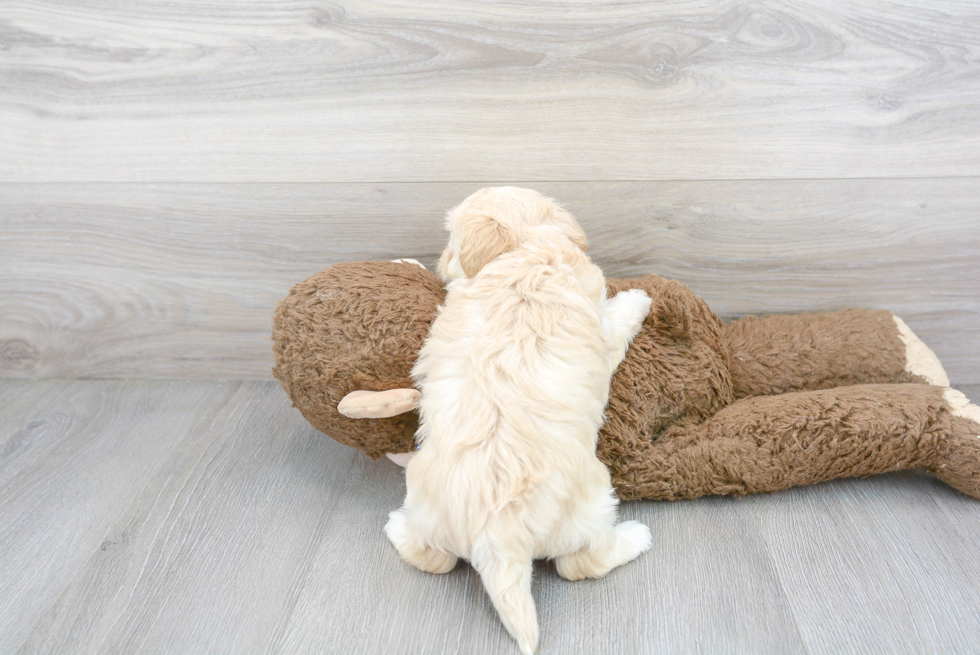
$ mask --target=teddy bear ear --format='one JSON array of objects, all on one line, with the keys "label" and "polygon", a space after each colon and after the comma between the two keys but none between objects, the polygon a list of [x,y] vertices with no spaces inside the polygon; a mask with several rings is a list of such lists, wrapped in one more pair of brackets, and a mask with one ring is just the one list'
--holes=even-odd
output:
[{"label": "teddy bear ear", "polygon": [[654,303],[655,313],[666,332],[679,341],[685,341],[691,339],[693,318],[690,310],[689,299],[685,293],[685,288],[678,282],[670,279],[661,290],[660,296]]},{"label": "teddy bear ear", "polygon": [[339,413],[349,418],[386,418],[396,416],[416,409],[420,399],[420,392],[415,389],[393,389],[385,391],[356,390],[346,395],[338,404],[337,409]]}]

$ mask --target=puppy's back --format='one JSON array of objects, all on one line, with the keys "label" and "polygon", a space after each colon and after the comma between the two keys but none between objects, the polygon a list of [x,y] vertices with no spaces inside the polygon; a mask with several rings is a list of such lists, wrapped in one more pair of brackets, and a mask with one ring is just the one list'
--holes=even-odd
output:
[{"label": "puppy's back", "polygon": [[[414,371],[422,385],[420,451],[408,470],[410,487],[428,488],[445,520],[458,525],[461,520],[471,534],[506,508],[521,506],[526,520],[542,528],[560,514],[559,504],[572,499],[585,474],[602,484],[602,472],[596,472],[595,441],[607,397],[609,380],[598,308],[604,297],[604,280],[600,271],[582,252],[555,231],[542,230],[542,238],[534,239],[488,264],[474,279],[454,281]],[[452,498],[445,497],[445,489],[452,489]]]}]

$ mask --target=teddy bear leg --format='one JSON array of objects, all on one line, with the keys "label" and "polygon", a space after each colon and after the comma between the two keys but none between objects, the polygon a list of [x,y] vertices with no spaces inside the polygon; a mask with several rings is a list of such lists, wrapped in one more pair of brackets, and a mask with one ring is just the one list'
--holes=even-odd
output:
[{"label": "teddy bear leg", "polygon": [[948,386],[948,379],[938,358],[904,323],[890,312],[881,310],[850,309],[841,311],[811,314],[746,317],[724,325],[724,335],[731,357],[730,367],[736,398],[778,394],[796,391],[873,383],[916,383]]},{"label": "teddy bear leg", "polygon": [[737,401],[706,420],[682,419],[628,456],[609,463],[615,488],[621,498],[681,499],[713,494],[738,495],[772,491],[845,477],[863,476],[918,467],[928,470],[964,493],[975,497],[980,447],[964,437],[975,428],[976,408],[958,403],[956,393],[939,386],[912,384],[860,385],[748,398]]},{"label": "teddy bear leg", "polygon": [[906,362],[905,371],[912,375],[923,379],[927,384],[948,387],[950,383],[944,368],[935,353],[916,335],[910,329],[901,318],[892,313],[892,318],[899,332],[899,337],[905,347]]},{"label": "teddy bear leg", "polygon": [[944,449],[944,456],[931,469],[934,475],[950,486],[964,494],[980,499],[980,407],[970,402],[965,395],[954,389],[945,389],[944,398],[951,415],[951,433]]}]

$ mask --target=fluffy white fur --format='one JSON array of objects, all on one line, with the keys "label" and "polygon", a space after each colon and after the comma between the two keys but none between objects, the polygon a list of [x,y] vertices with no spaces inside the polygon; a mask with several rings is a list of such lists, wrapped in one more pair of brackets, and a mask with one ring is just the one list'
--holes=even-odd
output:
[{"label": "fluffy white fur", "polygon": [[606,467],[596,458],[596,443],[612,375],[648,313],[651,299],[642,291],[625,291],[607,302],[603,274],[583,252],[587,245],[584,233],[569,213],[535,191],[506,187],[478,191],[449,214],[450,241],[440,261],[439,272],[448,282],[448,292],[413,372],[421,387],[419,451],[407,466],[407,495],[403,507],[391,514],[385,532],[406,562],[436,574],[451,571],[460,556],[469,560],[477,570],[504,624],[525,654],[533,653],[538,643],[538,628],[531,588],[533,558],[556,558],[558,572],[569,580],[598,577],[638,556],[652,545],[649,528],[636,522],[617,523],[617,504]]}]

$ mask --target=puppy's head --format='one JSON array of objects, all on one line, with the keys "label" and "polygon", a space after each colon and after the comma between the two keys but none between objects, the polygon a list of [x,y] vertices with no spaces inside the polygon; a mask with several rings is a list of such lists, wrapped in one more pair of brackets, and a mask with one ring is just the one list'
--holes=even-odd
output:
[{"label": "puppy's head", "polygon": [[439,260],[437,271],[444,281],[473,277],[488,263],[499,255],[516,248],[527,239],[534,228],[546,225],[556,227],[577,247],[584,251],[587,247],[586,236],[572,215],[552,200],[533,190],[514,187],[492,187],[479,190],[449,212],[446,223],[450,239]]}]

